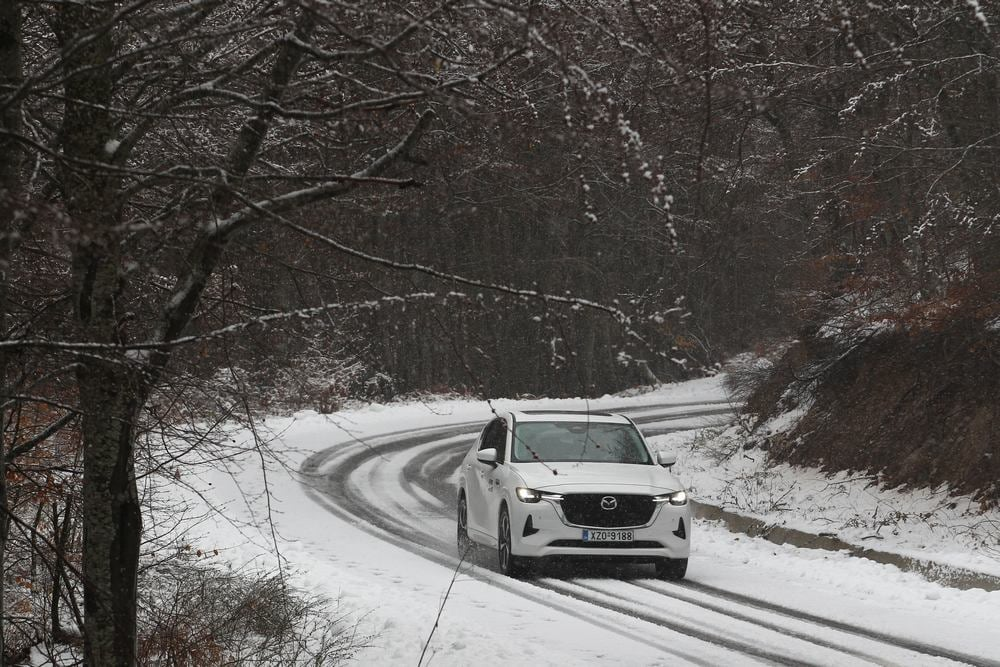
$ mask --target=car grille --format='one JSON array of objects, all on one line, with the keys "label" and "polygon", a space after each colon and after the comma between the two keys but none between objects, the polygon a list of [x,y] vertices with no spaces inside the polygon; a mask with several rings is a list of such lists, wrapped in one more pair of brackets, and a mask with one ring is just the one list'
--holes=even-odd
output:
[{"label": "car grille", "polygon": [[[566,494],[561,502],[563,514],[571,524],[590,527],[615,528],[641,526],[649,523],[654,511],[654,504],[651,497],[646,495],[590,494]],[[609,497],[615,499],[616,508],[610,510],[602,508],[602,500]]]}]

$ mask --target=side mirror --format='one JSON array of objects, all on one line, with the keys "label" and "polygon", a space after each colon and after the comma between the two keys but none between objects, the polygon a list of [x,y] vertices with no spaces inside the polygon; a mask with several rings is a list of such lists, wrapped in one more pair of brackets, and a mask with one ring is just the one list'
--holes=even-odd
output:
[{"label": "side mirror", "polygon": [[669,468],[675,464],[677,460],[676,454],[670,452],[660,451],[657,454],[657,461],[662,467]]},{"label": "side mirror", "polygon": [[486,449],[478,450],[477,455],[477,459],[478,461],[492,465],[497,465],[497,450],[494,448],[488,448]]}]

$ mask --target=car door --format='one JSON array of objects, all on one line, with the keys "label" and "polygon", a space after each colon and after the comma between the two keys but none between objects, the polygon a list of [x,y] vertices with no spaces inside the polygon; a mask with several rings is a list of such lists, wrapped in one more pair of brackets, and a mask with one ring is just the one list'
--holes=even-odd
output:
[{"label": "car door", "polygon": [[491,440],[489,446],[497,449],[497,461],[495,466],[490,466],[483,471],[484,483],[486,490],[486,514],[484,526],[484,531],[494,542],[497,538],[499,510],[505,495],[504,491],[509,474],[509,468],[506,463],[507,449],[510,438],[509,430],[505,420],[498,418],[498,428],[490,434]]},{"label": "car door", "polygon": [[[469,530],[490,537],[494,532],[489,529],[489,499],[492,494],[493,484],[493,478],[488,476],[496,466],[479,461],[474,454],[466,462],[465,474],[467,493],[467,518]],[[498,441],[502,443],[502,437],[505,430],[502,420],[498,418],[491,421],[484,429],[480,437],[477,452],[486,449],[497,447]]]}]

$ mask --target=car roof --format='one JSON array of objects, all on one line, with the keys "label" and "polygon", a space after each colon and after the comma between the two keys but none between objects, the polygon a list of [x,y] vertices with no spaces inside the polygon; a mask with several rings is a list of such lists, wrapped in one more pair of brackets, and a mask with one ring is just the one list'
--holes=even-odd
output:
[{"label": "car roof", "polygon": [[560,410],[523,410],[510,412],[515,422],[582,422],[627,424],[632,422],[622,415],[604,412]]}]

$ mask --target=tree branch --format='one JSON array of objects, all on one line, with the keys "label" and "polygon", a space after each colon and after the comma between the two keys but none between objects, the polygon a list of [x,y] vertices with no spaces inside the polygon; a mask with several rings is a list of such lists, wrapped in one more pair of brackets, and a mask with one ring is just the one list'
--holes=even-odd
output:
[{"label": "tree branch", "polygon": [[51,437],[75,419],[80,414],[74,411],[65,414],[38,434],[22,443],[10,449],[6,454],[6,461],[9,463],[19,456],[29,451],[42,442]]}]

